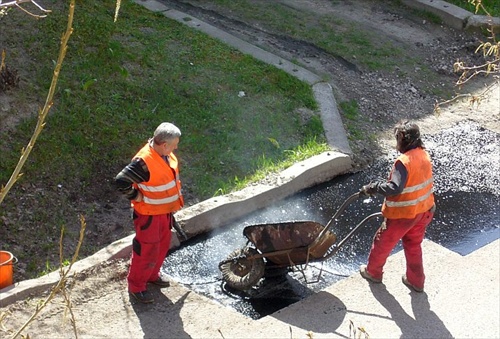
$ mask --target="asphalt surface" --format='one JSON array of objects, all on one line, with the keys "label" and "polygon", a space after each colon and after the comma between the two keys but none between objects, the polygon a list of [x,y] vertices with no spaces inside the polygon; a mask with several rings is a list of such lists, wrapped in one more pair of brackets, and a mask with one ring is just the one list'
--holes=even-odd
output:
[{"label": "asphalt surface", "polygon": [[[500,299],[499,295],[500,277],[500,240],[495,241],[464,257],[430,241],[425,240],[423,246],[427,282],[423,293],[415,293],[402,284],[401,278],[405,265],[404,255],[401,251],[388,259],[383,284],[370,284],[357,273],[305,299],[259,320],[253,320],[197,294],[174,282],[172,287],[157,293],[165,302],[158,301],[150,309],[131,304],[127,297],[126,287],[95,298],[93,302],[101,304],[85,310],[75,310],[80,323],[87,324],[81,330],[80,337],[91,338],[283,338],[287,337],[340,338],[363,337],[382,338],[500,338]],[[320,105],[322,119],[329,121],[330,130],[326,131],[332,151],[316,157],[305,164],[298,164],[282,173],[276,185],[255,187],[226,198],[210,199],[183,211],[177,216],[184,229],[192,235],[209,230],[225,218],[241,217],[233,212],[246,213],[312,185],[329,179],[350,169],[350,150],[329,84],[321,82],[316,75],[196,19],[184,20],[188,15],[167,8],[155,1],[135,0],[152,11],[159,11],[165,15],[220,39],[242,51],[285,70],[311,84]],[[58,271],[41,278],[20,282],[0,290],[0,307],[4,307],[38,292],[45,291],[59,279]],[[450,5],[444,6],[442,1],[402,1],[431,10],[440,15],[452,26],[466,27],[469,22],[481,22],[480,17],[469,20],[472,16]],[[132,235],[112,244],[94,255],[75,264],[74,271],[80,272],[109,259],[126,257],[130,254]],[[66,337],[74,335],[68,329],[39,326],[35,337]]]}]

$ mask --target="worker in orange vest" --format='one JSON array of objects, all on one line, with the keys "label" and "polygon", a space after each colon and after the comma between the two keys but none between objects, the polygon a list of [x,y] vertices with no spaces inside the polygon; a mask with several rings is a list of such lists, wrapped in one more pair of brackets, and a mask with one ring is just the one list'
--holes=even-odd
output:
[{"label": "worker in orange vest", "polygon": [[169,287],[169,282],[161,278],[160,273],[161,267],[170,247],[171,231],[174,221],[173,213],[182,208],[184,204],[179,175],[179,163],[173,152],[177,148],[181,134],[180,129],[171,123],[164,122],[157,127],[152,138],[143,146],[128,165],[116,176],[115,181],[118,191],[125,195],[130,200],[133,211],[133,221],[136,233],[133,241],[131,261],[127,278],[129,294],[142,303],[152,303],[154,299],[147,289],[147,282],[163,287]]},{"label": "worker in orange vest", "polygon": [[396,160],[389,175],[388,180],[380,182],[373,182],[361,188],[360,193],[366,195],[382,194],[385,198],[382,208],[382,213],[384,220],[374,237],[367,265],[360,266],[360,274],[366,279],[372,282],[382,283],[383,268],[389,255],[398,242],[402,240],[406,261],[406,273],[402,278],[403,283],[410,288],[417,292],[423,292],[425,278],[422,260],[422,251],[421,244],[424,238],[426,228],[433,219],[435,208],[433,190],[433,174],[431,160],[421,140],[419,127],[413,122],[405,121],[396,125],[394,130],[397,143],[397,149],[401,154]]}]

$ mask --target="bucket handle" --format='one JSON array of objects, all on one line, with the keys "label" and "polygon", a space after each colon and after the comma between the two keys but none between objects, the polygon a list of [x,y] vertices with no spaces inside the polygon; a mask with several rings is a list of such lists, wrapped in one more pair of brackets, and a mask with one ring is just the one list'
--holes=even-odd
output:
[{"label": "bucket handle", "polygon": [[[18,263],[18,258],[11,253],[12,258],[11,260],[0,263],[0,266],[9,265],[13,265]],[[10,263],[7,262],[11,261],[10,262]]]}]

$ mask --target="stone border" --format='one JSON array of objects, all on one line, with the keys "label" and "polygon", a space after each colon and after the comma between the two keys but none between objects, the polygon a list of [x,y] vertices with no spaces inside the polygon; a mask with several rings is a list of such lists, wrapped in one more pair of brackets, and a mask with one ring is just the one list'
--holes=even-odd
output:
[{"label": "stone border", "polygon": [[440,17],[447,25],[456,29],[467,30],[477,30],[492,27],[496,32],[500,32],[500,18],[496,17],[490,17],[483,15],[477,15],[445,1],[439,0],[401,0],[406,5],[411,7],[428,11]]}]

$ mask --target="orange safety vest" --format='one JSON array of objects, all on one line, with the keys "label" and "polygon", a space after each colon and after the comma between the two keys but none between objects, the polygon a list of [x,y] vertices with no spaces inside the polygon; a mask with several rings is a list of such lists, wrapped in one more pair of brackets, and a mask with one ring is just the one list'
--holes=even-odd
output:
[{"label": "orange safety vest", "polygon": [[[424,149],[417,147],[399,156],[398,159],[405,167],[408,173],[407,182],[401,194],[386,197],[382,207],[382,213],[385,218],[392,219],[412,219],[418,214],[428,211],[434,204],[432,166],[430,157]],[[388,179],[390,180],[392,175],[392,170]]]},{"label": "orange safety vest", "polygon": [[183,197],[181,191],[181,183],[179,177],[178,161],[174,154],[170,152],[168,164],[148,143],[136,154],[135,158],[140,158],[144,160],[150,173],[149,181],[140,183],[133,186],[143,194],[143,200],[139,202],[132,200],[131,205],[137,212],[143,215],[155,215],[171,213],[177,211],[183,207],[184,203]]}]

